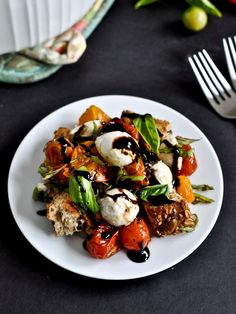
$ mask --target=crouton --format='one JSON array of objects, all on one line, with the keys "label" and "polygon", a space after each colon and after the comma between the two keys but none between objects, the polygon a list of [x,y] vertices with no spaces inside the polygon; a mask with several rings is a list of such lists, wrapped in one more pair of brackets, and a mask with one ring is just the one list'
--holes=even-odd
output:
[{"label": "crouton", "polygon": [[197,222],[197,216],[191,213],[190,209],[187,202],[182,199],[179,201],[173,201],[170,203],[158,205],[153,205],[148,202],[144,202],[143,205],[149,220],[154,233],[156,236],[161,237],[182,232],[194,230]]},{"label": "crouton", "polygon": [[87,220],[85,216],[78,208],[74,207],[70,200],[68,193],[64,192],[60,194],[55,194],[51,202],[47,204],[47,218],[53,222],[55,232],[57,236],[71,235],[76,232],[83,231],[87,228]]}]

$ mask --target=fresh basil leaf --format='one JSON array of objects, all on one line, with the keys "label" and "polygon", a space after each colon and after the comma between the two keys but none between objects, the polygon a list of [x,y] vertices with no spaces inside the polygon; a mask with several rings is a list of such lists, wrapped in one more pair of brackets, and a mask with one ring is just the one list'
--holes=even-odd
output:
[{"label": "fresh basil leaf", "polygon": [[69,181],[69,194],[71,199],[73,203],[78,204],[82,202],[81,192],[81,188],[78,183],[76,178],[74,176],[70,176]]},{"label": "fresh basil leaf", "polygon": [[119,180],[122,181],[129,180],[134,182],[139,181],[140,181],[144,180],[145,176],[141,176],[129,175],[123,175],[125,176],[121,176]]},{"label": "fresh basil leaf", "polygon": [[214,188],[215,187],[211,186],[205,184],[197,185],[192,184],[191,187],[192,185],[192,189],[202,191],[214,190]]},{"label": "fresh basil leaf", "polygon": [[102,166],[106,165],[105,164],[100,158],[99,160],[99,157],[91,155],[90,158],[96,163]]},{"label": "fresh basil leaf", "polygon": [[212,199],[197,193],[194,193],[195,197],[195,199],[192,203],[192,204],[205,203],[211,203],[215,201]]},{"label": "fresh basil leaf", "polygon": [[93,121],[93,132],[92,137],[95,138],[97,137],[99,133],[99,129],[96,123]]},{"label": "fresh basil leaf", "polygon": [[[70,176],[69,183],[69,193],[71,200],[85,211],[89,210],[96,214],[100,209],[99,205],[98,205],[94,191],[93,192],[92,182],[88,180],[82,176],[78,175],[79,176]],[[85,170],[80,169],[83,171]]]},{"label": "fresh basil leaf", "polygon": [[145,201],[148,201],[148,198],[151,196],[157,196],[163,194],[166,196],[169,194],[169,189],[168,185],[152,185],[154,186],[150,186],[146,187],[139,191],[140,195],[140,198]]},{"label": "fresh basil leaf", "polygon": [[140,8],[151,4],[160,1],[158,0],[140,0],[138,1],[137,1],[135,5],[135,9],[139,9]]},{"label": "fresh basil leaf", "polygon": [[200,7],[208,13],[208,14],[213,15],[218,17],[222,17],[222,13],[208,0],[185,0],[186,2],[192,6],[196,6]]},{"label": "fresh basil leaf", "polygon": [[121,181],[129,180],[135,182],[144,180],[145,176],[128,175],[126,171],[124,169],[120,168],[118,171],[117,175],[116,184],[120,181],[123,182]]},{"label": "fresh basil leaf", "polygon": [[176,139],[179,145],[188,145],[192,143],[201,140],[199,139],[195,139],[187,138],[179,136],[177,136]]},{"label": "fresh basil leaf", "polygon": [[134,125],[138,130],[141,135],[152,151],[158,154],[158,150],[160,145],[160,138],[154,120],[150,114],[146,114],[146,115],[138,117],[139,118],[134,119],[133,123]]}]

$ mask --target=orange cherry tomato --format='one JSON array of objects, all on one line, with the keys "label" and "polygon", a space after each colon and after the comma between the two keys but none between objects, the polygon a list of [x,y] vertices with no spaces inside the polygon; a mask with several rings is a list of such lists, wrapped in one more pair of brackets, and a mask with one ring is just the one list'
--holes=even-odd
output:
[{"label": "orange cherry tomato", "polygon": [[89,121],[94,120],[99,120],[103,122],[108,122],[110,121],[110,117],[104,113],[101,109],[94,105],[91,105],[90,107],[86,109],[86,110],[81,116],[79,119],[79,125],[81,125]]},{"label": "orange cherry tomato", "polygon": [[83,166],[85,166],[92,176],[94,181],[97,182],[104,182],[109,180],[108,169],[104,166],[100,165],[91,159],[92,158],[88,156],[87,157],[85,148],[81,145],[77,145],[74,150],[72,154],[71,161],[72,159],[71,164],[73,168],[78,169]]},{"label": "orange cherry tomato", "polygon": [[195,196],[192,189],[190,181],[188,178],[188,177],[181,175],[182,176],[178,176],[179,183],[177,187],[177,193],[181,195],[187,202],[193,202],[195,200]]},{"label": "orange cherry tomato", "polygon": [[90,239],[86,240],[86,246],[88,251],[91,256],[100,259],[104,259],[109,257],[113,255],[120,250],[119,231],[108,225],[99,225],[95,231],[92,235]]},{"label": "orange cherry tomato", "polygon": [[[192,152],[193,153],[189,156],[183,156],[182,166],[180,170],[178,171],[178,175],[190,176],[191,175],[196,171],[197,167],[197,161],[194,153]],[[190,151],[192,149],[190,145],[184,145],[183,148],[186,152]]]},{"label": "orange cherry tomato", "polygon": [[54,139],[50,141],[46,144],[45,149],[46,162],[53,167],[57,167],[61,166],[65,163],[67,163],[69,159],[70,160],[74,147],[72,143],[64,137],[59,137],[61,138]]},{"label": "orange cherry tomato", "polygon": [[151,239],[150,237],[150,233],[147,225],[143,219],[138,217],[134,219],[132,223],[128,225],[121,228],[120,229],[120,236],[122,245],[128,250],[130,250],[139,251],[143,249],[147,246]]},{"label": "orange cherry tomato", "polygon": [[133,186],[135,189],[139,189],[143,186],[145,186],[149,184],[149,181],[147,177],[146,176],[146,170],[143,162],[141,158],[139,158],[138,161],[135,161],[129,165],[125,166],[125,170],[127,171],[128,175],[143,176],[144,176],[144,179],[140,181],[138,181],[132,182]]},{"label": "orange cherry tomato", "polygon": [[63,168],[60,172],[55,175],[55,176],[57,179],[59,181],[63,183],[67,183],[69,182],[69,178],[71,174],[71,170],[69,166],[67,166]]}]

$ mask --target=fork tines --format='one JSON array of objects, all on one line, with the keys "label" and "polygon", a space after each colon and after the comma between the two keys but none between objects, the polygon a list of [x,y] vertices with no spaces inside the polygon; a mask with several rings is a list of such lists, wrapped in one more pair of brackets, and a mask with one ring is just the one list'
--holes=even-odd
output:
[{"label": "fork tines", "polygon": [[197,54],[193,55],[193,57],[189,57],[188,59],[198,81],[203,91],[209,102],[213,105],[220,104],[222,100],[226,100],[229,97],[231,97],[232,89],[231,87],[224,77],[218,69],[205,49]]},{"label": "fork tines", "polygon": [[223,45],[225,53],[228,69],[231,79],[234,88],[236,91],[236,36],[232,37],[234,38],[229,37],[227,38],[223,38]]}]

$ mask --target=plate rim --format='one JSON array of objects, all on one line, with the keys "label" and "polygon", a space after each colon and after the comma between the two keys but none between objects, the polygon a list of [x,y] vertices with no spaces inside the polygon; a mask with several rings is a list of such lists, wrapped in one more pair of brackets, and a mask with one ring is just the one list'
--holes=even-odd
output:
[{"label": "plate rim", "polygon": [[[88,97],[74,101],[59,108],[53,111],[37,122],[26,134],[21,141],[17,148],[11,161],[8,174],[7,187],[8,199],[12,215],[19,229],[28,242],[43,256],[53,263],[60,267],[78,275],[85,276],[91,278],[105,280],[128,280],[141,278],[157,274],[174,266],[185,259],[193,253],[206,239],[209,235],[213,228],[219,216],[222,207],[224,191],[224,181],[222,168],[219,159],[213,146],[207,137],[196,124],[195,124],[188,118],[178,111],[158,101],[142,97],[127,95],[112,94],[110,95],[100,95],[96,96]],[[187,252],[168,264],[164,267],[157,271],[146,271],[146,273],[141,275],[137,274],[137,276],[125,276],[113,277],[96,276],[78,272],[67,267],[63,263],[53,260],[45,254],[40,250],[39,246],[32,242],[29,237],[24,231],[18,221],[16,216],[15,209],[13,209],[12,201],[10,197],[10,184],[11,174],[13,170],[14,163],[16,162],[17,156],[20,148],[28,138],[33,131],[38,128],[38,126],[46,120],[52,118],[50,117],[59,112],[64,110],[66,111],[68,107],[71,107],[78,103],[81,103],[91,101],[91,104],[94,103],[94,99],[107,98],[115,98],[129,98],[130,100],[147,101],[151,103],[155,106],[160,106],[164,109],[170,110],[195,128],[199,133],[203,135],[204,139],[214,156],[217,166],[218,171],[220,178],[220,184],[223,189],[220,189],[219,202],[217,207],[217,211],[210,223],[210,226],[204,234]]]}]

